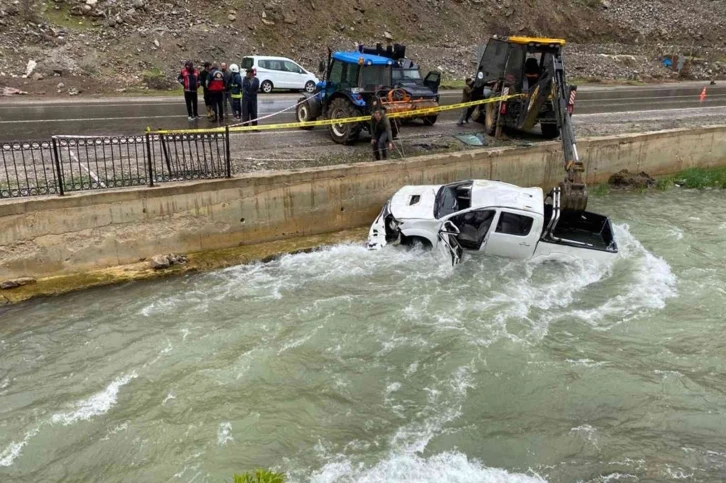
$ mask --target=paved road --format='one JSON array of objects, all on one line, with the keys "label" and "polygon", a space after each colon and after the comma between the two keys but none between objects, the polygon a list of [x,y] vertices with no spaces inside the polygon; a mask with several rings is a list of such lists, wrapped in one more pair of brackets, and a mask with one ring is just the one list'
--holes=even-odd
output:
[{"label": "paved road", "polygon": [[[14,98],[4,102],[0,109],[0,141],[46,139],[55,134],[78,135],[100,134],[105,135],[142,133],[148,126],[154,129],[170,129],[212,126],[205,119],[190,124],[186,117],[183,100],[175,97],[157,98],[62,99],[48,100],[30,100]],[[685,84],[633,87],[614,87],[586,86],[579,89],[575,114],[620,113],[634,111],[709,108],[726,105],[726,85],[709,86],[705,83],[690,83]],[[274,94],[259,96],[259,115],[263,116],[280,111],[294,104],[301,95],[295,94]],[[461,93],[447,91],[442,94],[442,104],[447,105],[459,102]],[[294,114],[292,110],[273,117],[266,122],[294,122]],[[458,111],[446,111],[439,117],[443,122],[457,119]],[[703,87],[707,87],[707,97],[702,103],[699,97]]]}]

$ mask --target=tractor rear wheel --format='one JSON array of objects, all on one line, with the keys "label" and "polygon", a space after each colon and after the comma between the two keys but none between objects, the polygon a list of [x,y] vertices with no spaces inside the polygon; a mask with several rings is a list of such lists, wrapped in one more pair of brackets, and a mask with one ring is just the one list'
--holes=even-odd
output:
[{"label": "tractor rear wheel", "polygon": [[541,124],[541,129],[543,137],[550,139],[555,139],[560,135],[560,131],[557,124],[552,124],[549,123],[545,124]]},{"label": "tractor rear wheel", "polygon": [[427,116],[423,118],[424,125],[428,126],[432,126],[436,123],[438,116],[439,115],[430,115],[432,116]]},{"label": "tractor rear wheel", "polygon": [[[331,124],[329,130],[333,141],[339,144],[349,144],[355,142],[359,135],[361,128],[361,123],[357,122],[353,123]],[[362,116],[361,112],[346,99],[342,97],[340,97],[332,101],[329,108],[329,119],[339,119]]]},{"label": "tractor rear wheel", "polygon": [[[313,121],[316,119],[311,118],[310,113],[310,107],[308,102],[302,102],[302,98],[299,102],[301,102],[296,108],[296,121],[301,122]],[[308,130],[313,129],[313,126],[304,126],[299,129]]]}]

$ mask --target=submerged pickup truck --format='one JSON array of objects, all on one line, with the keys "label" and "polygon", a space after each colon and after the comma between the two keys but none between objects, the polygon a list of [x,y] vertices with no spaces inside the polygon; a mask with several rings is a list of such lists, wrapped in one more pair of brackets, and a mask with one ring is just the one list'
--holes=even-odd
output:
[{"label": "submerged pickup truck", "polygon": [[486,180],[469,180],[444,185],[404,186],[386,203],[369,230],[368,249],[379,249],[388,244],[408,244],[421,243],[440,251],[456,265],[460,262],[464,250],[490,255],[524,259],[547,256],[565,256],[605,261],[615,256],[618,250],[610,220],[605,216],[585,211],[575,214],[561,211],[561,189],[555,188],[545,199],[542,188],[522,188],[508,183]]}]

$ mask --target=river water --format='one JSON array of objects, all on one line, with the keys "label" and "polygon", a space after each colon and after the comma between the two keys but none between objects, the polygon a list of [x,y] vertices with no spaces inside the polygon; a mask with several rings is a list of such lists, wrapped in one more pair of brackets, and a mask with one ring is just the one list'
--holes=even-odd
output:
[{"label": "river water", "polygon": [[513,261],[493,258],[468,258],[456,269],[440,264],[431,253],[394,248],[372,253],[357,245],[338,246],[312,253],[287,256],[270,263],[236,267],[207,274],[102,289],[15,306],[0,313],[0,481],[25,482],[229,482],[233,473],[269,466],[286,473],[292,482],[504,482],[723,481],[726,475],[726,191],[671,191],[662,193],[595,196],[590,207],[613,216],[621,253],[612,264]]}]

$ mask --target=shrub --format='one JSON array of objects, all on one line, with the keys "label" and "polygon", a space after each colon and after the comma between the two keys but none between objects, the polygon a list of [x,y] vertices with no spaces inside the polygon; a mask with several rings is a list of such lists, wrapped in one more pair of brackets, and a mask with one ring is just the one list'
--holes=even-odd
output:
[{"label": "shrub", "polygon": [[276,473],[269,470],[256,469],[254,474],[246,473],[239,475],[234,475],[234,483],[284,483],[286,477],[281,473]]}]

